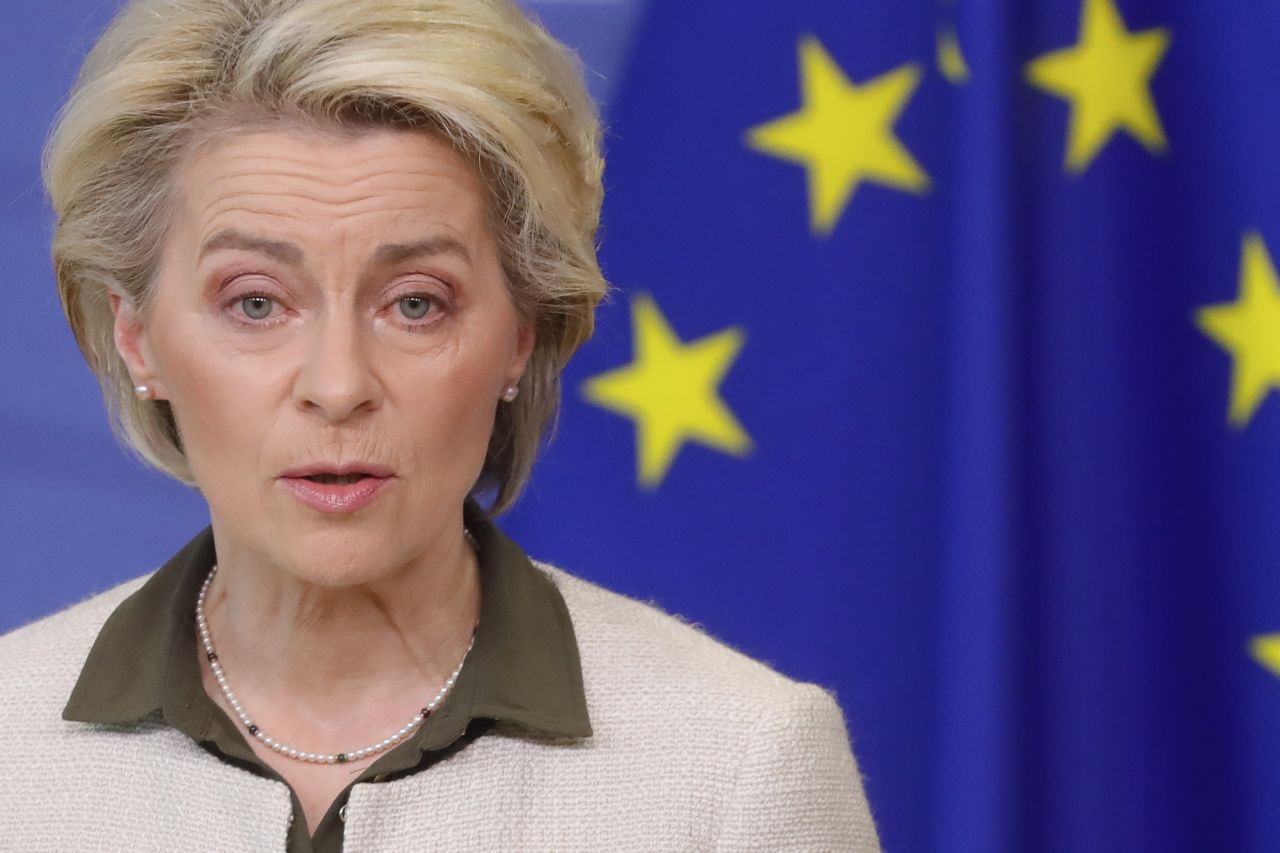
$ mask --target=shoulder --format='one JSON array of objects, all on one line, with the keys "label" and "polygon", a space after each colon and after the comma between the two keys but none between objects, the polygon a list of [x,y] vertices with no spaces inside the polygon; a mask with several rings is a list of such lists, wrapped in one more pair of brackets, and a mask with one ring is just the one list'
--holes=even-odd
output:
[{"label": "shoulder", "polygon": [[[613,592],[555,568],[537,564],[563,594],[578,643],[593,735],[581,758],[583,771],[604,788],[610,778],[625,780],[631,812],[656,803],[659,810],[700,815],[699,825],[687,830],[710,850],[878,850],[877,835],[840,707],[823,687],[793,680],[721,642],[697,626],[652,605]],[[654,793],[645,799],[633,796],[637,788]]]},{"label": "shoulder", "polygon": [[105,592],[94,595],[59,612],[0,636],[0,694],[13,695],[5,688],[23,683],[26,691],[35,690],[42,698],[52,702],[65,703],[99,632],[108,618],[124,599],[140,588],[148,576],[144,576],[123,583]]},{"label": "shoulder", "polygon": [[569,610],[582,659],[583,675],[593,716],[614,697],[642,697],[667,704],[666,711],[681,711],[701,717],[711,713],[722,723],[758,721],[764,716],[818,715],[843,727],[843,718],[831,694],[816,685],[797,682],[710,635],[699,626],[648,603],[622,595],[548,564],[536,564],[557,586]]}]

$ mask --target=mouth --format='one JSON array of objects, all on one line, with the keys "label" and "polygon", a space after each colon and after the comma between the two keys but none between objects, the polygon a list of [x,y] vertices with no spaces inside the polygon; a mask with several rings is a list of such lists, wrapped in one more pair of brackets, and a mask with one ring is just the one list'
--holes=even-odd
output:
[{"label": "mouth", "polygon": [[326,473],[307,475],[299,478],[315,483],[325,485],[353,485],[374,475],[363,472],[356,472],[347,474],[340,474]]},{"label": "mouth", "polygon": [[326,485],[350,485],[369,478],[378,479],[387,479],[395,476],[393,471],[385,466],[361,462],[355,462],[338,465],[333,465],[322,463],[299,466],[283,471],[279,476],[284,479],[307,480],[314,483]]},{"label": "mouth", "polygon": [[279,478],[280,484],[306,505],[323,513],[350,513],[369,505],[396,479],[394,472],[385,467],[360,463],[339,466],[315,465],[299,467],[282,472]]}]

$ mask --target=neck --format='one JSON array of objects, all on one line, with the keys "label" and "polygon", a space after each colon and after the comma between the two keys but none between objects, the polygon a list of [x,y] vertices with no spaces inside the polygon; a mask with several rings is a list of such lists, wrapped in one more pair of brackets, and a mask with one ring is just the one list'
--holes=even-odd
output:
[{"label": "neck", "polygon": [[205,614],[224,670],[246,706],[265,721],[273,708],[285,707],[304,717],[314,717],[316,725],[343,725],[345,720],[396,716],[431,697],[465,654],[478,616],[480,595],[477,559],[458,525],[456,536],[441,536],[435,546],[418,559],[375,575],[377,579],[350,586],[319,585],[232,549],[220,549],[220,567],[205,601]]}]

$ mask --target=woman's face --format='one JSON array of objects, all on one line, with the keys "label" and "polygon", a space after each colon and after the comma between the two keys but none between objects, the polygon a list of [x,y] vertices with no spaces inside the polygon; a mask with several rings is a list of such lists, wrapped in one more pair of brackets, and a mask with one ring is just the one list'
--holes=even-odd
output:
[{"label": "woman's face", "polygon": [[495,244],[486,226],[483,187],[449,145],[429,135],[398,131],[371,131],[352,136],[282,128],[242,133],[200,151],[177,177],[180,194],[149,307],[142,316],[117,308],[117,343],[137,380],[171,403],[194,476],[210,507],[221,560],[267,561],[303,579],[333,586],[364,582],[407,567],[459,530],[462,503],[480,473],[502,388],[520,377],[533,344],[532,332],[521,327],[507,291]]}]

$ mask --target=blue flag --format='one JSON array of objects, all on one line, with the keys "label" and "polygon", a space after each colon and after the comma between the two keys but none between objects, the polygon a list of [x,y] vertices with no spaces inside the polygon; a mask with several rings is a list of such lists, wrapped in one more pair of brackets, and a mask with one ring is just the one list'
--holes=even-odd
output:
[{"label": "blue flag", "polygon": [[772,2],[651,0],[610,97],[604,263],[617,292],[602,314],[598,339],[571,367],[560,433],[508,527],[534,552],[698,620],[723,639],[793,675],[837,690],[887,850],[1274,850],[1280,841],[1280,629],[1280,320],[1278,175],[1280,12],[1267,4],[1145,0]]}]

